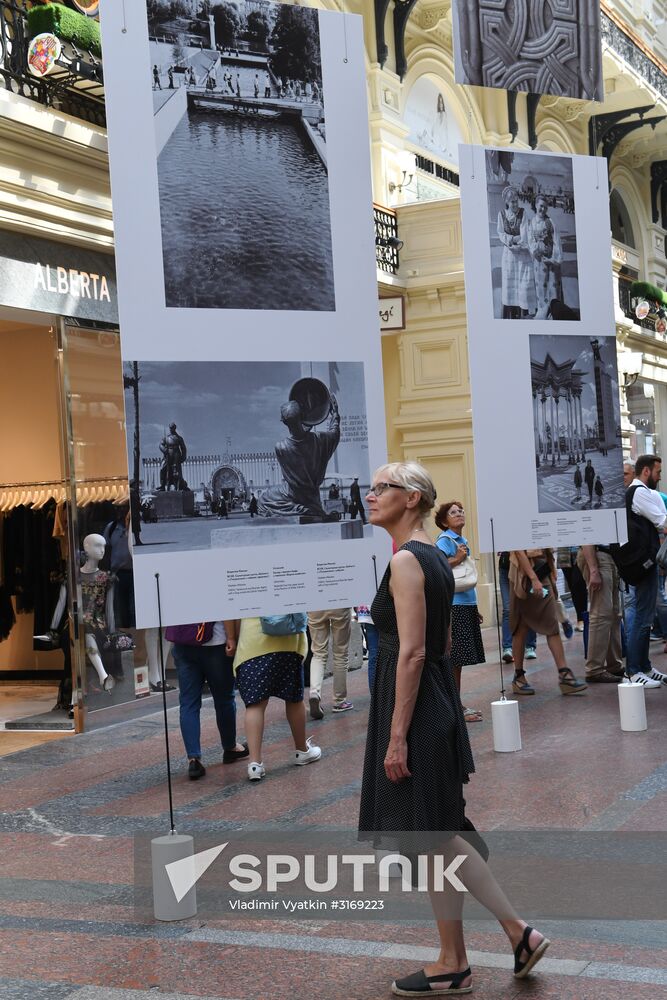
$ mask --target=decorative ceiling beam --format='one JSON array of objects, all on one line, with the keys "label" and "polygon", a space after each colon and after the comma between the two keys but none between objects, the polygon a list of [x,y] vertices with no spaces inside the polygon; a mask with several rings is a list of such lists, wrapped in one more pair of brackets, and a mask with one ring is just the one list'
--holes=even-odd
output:
[{"label": "decorative ceiling beam", "polygon": [[407,61],[405,53],[405,33],[408,20],[417,0],[394,0],[394,9],[393,13],[394,31],[395,56],[396,60],[396,72],[402,81],[407,70]]},{"label": "decorative ceiling beam", "polygon": [[536,131],[536,114],[538,105],[542,95],[534,93],[527,93],[527,113],[528,135],[528,140],[530,147],[534,150],[537,145],[538,139]]},{"label": "decorative ceiling beam", "polygon": [[667,118],[666,114],[655,118],[626,123],[619,123],[608,130],[602,142],[602,154],[607,160],[609,165],[613,153],[621,141],[628,135],[635,131],[648,125],[653,129],[661,122]]},{"label": "decorative ceiling beam", "polygon": [[517,92],[510,90],[507,94],[508,120],[508,130],[512,137],[511,142],[513,143],[517,137],[519,129],[516,113]]},{"label": "decorative ceiling beam", "polygon": [[653,110],[654,104],[638,107],[601,115],[594,115],[590,117],[588,126],[589,140],[589,155],[595,156],[599,145],[605,139],[611,128],[632,115],[637,115],[642,119],[646,113]]},{"label": "decorative ceiling beam", "polygon": [[385,64],[388,54],[388,47],[386,43],[384,26],[387,11],[389,6],[390,0],[374,0],[375,26],[377,56],[377,60],[382,68]]}]

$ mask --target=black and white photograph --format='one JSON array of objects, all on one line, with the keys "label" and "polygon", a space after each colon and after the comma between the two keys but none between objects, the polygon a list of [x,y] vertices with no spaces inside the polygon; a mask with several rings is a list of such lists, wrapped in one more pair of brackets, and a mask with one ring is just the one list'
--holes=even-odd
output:
[{"label": "black and white photograph", "polygon": [[536,477],[539,513],[566,512],[620,508],[624,502],[623,467],[616,347],[615,337],[602,337],[529,335]]},{"label": "black and white photograph", "polygon": [[493,314],[496,319],[527,320],[580,320],[580,306],[573,168],[571,158],[509,151],[504,149],[490,149],[485,151],[493,298]]},{"label": "black and white photograph", "polygon": [[149,63],[146,67],[146,84],[152,86],[166,307],[171,308],[335,311],[325,115],[318,10],[259,0],[148,0]]},{"label": "black and white photograph", "polygon": [[601,48],[600,3],[595,0],[515,0],[453,0],[455,79],[457,83],[507,90],[599,101],[604,100]]},{"label": "black and white photograph", "polygon": [[126,405],[129,467],[138,471],[142,545],[134,552],[140,559],[147,554],[285,543],[341,541],[370,537],[365,498],[370,482],[363,362],[142,362],[126,364]]}]

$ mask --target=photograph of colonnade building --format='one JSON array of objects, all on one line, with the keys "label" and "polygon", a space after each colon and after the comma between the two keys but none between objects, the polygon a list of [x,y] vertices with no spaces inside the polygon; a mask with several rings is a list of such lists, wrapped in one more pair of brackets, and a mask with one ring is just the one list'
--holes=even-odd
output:
[{"label": "photograph of colonnade building", "polygon": [[531,380],[538,506],[539,513],[620,507],[624,506],[623,461],[621,443],[620,412],[615,337],[600,337],[530,335]]}]

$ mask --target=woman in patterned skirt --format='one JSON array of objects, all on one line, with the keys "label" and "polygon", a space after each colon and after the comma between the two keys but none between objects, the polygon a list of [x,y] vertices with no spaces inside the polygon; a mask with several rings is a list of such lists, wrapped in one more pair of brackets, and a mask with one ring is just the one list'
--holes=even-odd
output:
[{"label": "woman in patterned skirt", "polygon": [[[478,609],[476,587],[454,594],[451,619],[452,639],[450,659],[458,689],[460,693],[462,667],[486,662],[480,626],[483,619]],[[452,569],[460,564],[471,554],[467,539],[461,534],[465,524],[465,512],[460,501],[453,500],[441,505],[435,516],[436,525],[441,529],[441,533],[436,540],[436,544],[446,555]],[[464,707],[464,716],[467,723],[481,721],[483,715],[477,710]]]},{"label": "woman in patterned skirt", "polygon": [[517,189],[510,185],[502,193],[503,207],[498,215],[497,226],[497,234],[503,246],[501,263],[502,283],[502,319],[521,319],[534,315],[537,307],[533,264],[527,244],[527,221],[524,209],[519,207],[519,201]]},{"label": "woman in patterned skirt", "polygon": [[305,631],[284,635],[268,635],[263,632],[260,618],[242,619],[234,665],[237,687],[246,707],[245,726],[249,751],[248,780],[259,781],[265,776],[265,767],[262,760],[262,744],[265,712],[271,696],[284,699],[286,716],[295,745],[294,765],[305,765],[321,758],[321,749],[306,739],[306,718],[304,700],[303,660],[308,648]]},{"label": "woman in patterned skirt", "polygon": [[375,471],[367,498],[370,524],[387,529],[397,549],[382,579],[370,612],[379,632],[378,658],[370,710],[360,803],[359,838],[380,847],[399,847],[402,853],[435,853],[437,858],[429,858],[431,899],[437,919],[440,949],[437,961],[392,985],[392,991],[399,996],[425,996],[471,992],[472,986],[462,927],[463,894],[447,885],[433,889],[433,879],[460,854],[464,857],[456,873],[470,892],[497,917],[514,950],[514,975],[522,979],[545,952],[549,940],[518,918],[487,866],[485,845],[478,835],[466,840],[458,831],[475,831],[465,816],[463,788],[474,768],[462,707],[446,651],[454,581],[449,562],[428,535],[423,522],[435,503],[435,490],[428,472],[416,462],[393,463]]}]

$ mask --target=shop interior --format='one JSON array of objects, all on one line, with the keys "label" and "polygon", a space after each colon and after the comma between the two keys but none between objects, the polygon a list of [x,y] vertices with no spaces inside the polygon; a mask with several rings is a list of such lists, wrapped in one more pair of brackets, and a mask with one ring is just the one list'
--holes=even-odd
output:
[{"label": "shop interior", "polygon": [[[123,377],[118,331],[85,329],[45,317],[42,322],[20,322],[4,315],[0,316],[0,339],[4,362],[0,370],[0,415],[5,431],[0,457],[0,730],[81,731],[155,709],[160,690],[159,631],[135,629],[131,560],[132,532],[126,450]],[[162,646],[166,665],[171,675],[167,645]]]}]

